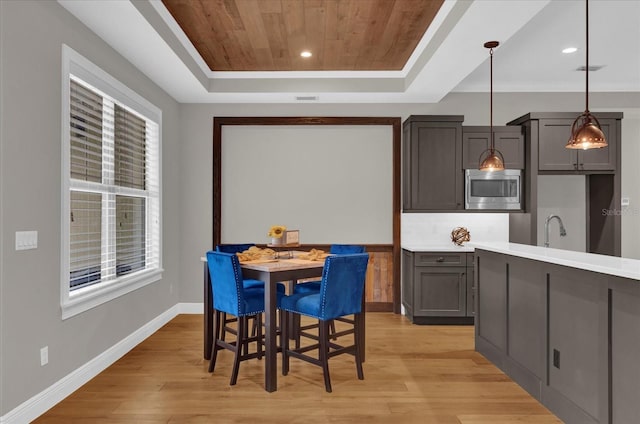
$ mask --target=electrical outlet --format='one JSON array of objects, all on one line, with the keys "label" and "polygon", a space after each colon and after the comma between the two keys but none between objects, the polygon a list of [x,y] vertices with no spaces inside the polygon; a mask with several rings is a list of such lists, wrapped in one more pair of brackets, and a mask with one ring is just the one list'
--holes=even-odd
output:
[{"label": "electrical outlet", "polygon": [[560,353],[557,349],[553,349],[553,366],[559,369],[560,369]]},{"label": "electrical outlet", "polygon": [[42,348],[41,347],[40,352],[41,366],[43,366],[47,364],[48,362],[48,346],[46,346]]}]

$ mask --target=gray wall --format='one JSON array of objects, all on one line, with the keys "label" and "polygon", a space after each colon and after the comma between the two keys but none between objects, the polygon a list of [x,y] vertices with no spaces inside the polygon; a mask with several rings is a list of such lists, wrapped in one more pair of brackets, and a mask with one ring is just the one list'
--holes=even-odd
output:
[{"label": "gray wall", "polygon": [[[0,128],[0,185],[2,242],[0,261],[0,416],[4,415],[92,359],[168,309],[178,302],[179,261],[178,244],[180,229],[178,192],[180,188],[179,159],[179,105],[54,1],[4,1],[0,2],[1,73]],[[61,105],[61,43],[66,44],[163,110],[163,203],[164,275],[162,280],[64,321],[61,320],[60,297]],[[38,246],[36,250],[14,251],[14,233],[21,230],[38,230]],[[49,346],[49,364],[40,367],[40,349]]]},{"label": "gray wall", "polygon": [[560,249],[586,252],[586,177],[582,175],[538,175],[538,184],[537,245],[544,245],[545,236],[544,231],[546,218],[552,214],[558,215],[562,220],[566,231],[566,236],[561,237],[557,220],[551,221],[549,227],[549,239],[550,247]]}]

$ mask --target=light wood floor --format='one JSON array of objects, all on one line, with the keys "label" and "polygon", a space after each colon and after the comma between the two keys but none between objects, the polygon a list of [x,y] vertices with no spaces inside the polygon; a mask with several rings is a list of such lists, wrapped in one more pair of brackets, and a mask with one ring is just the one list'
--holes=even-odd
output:
[{"label": "light wood floor", "polygon": [[80,389],[38,419],[35,423],[120,423],[302,423],[483,424],[544,424],[561,422],[522,389],[474,350],[473,326],[418,326],[410,324],[403,316],[386,313],[368,313],[367,318],[367,347],[364,367],[365,381],[357,380],[353,357],[344,354],[329,361],[334,393],[325,393],[321,368],[295,359],[291,359],[291,370],[288,376],[278,376],[278,392],[268,393],[263,390],[263,362],[255,360],[241,363],[237,386],[229,386],[232,355],[230,351],[221,351],[214,375],[207,373],[207,364],[202,357],[202,315],[180,315]]}]

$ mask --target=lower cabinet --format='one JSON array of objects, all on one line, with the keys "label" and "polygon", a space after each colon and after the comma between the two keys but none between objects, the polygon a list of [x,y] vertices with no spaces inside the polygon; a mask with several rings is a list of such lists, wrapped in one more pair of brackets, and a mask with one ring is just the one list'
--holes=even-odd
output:
[{"label": "lower cabinet", "polygon": [[473,259],[468,259],[467,255],[474,256],[471,252],[413,252],[403,249],[402,289],[403,293],[402,297],[406,316],[414,323],[418,324],[441,323],[472,323],[474,311],[473,302],[475,291],[473,284]]}]

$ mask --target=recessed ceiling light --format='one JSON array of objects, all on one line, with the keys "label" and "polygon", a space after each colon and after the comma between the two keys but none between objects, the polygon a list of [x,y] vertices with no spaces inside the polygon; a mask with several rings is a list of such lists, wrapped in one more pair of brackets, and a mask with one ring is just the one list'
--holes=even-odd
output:
[{"label": "recessed ceiling light", "polygon": [[312,53],[309,51],[302,51],[300,54],[300,56],[304,58],[308,58],[312,56]]},{"label": "recessed ceiling light", "polygon": [[562,53],[567,54],[573,53],[577,51],[578,49],[574,47],[569,47],[562,50]]}]

